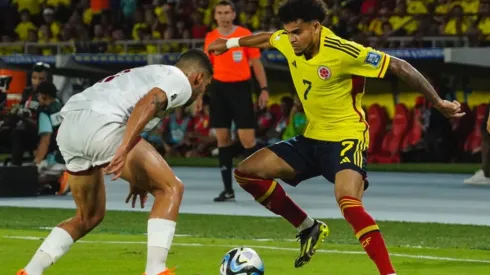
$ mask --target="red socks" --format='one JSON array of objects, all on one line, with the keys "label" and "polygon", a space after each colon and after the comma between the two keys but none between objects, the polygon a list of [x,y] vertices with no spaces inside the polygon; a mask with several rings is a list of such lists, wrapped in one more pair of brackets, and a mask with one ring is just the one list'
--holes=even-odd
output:
[{"label": "red socks", "polygon": [[342,197],[339,203],[342,213],[346,220],[352,227],[356,235],[366,252],[376,265],[381,275],[395,274],[395,271],[393,267],[384,241],[378,226],[374,220],[365,210],[360,200],[352,197]]},{"label": "red socks", "polygon": [[267,208],[272,212],[283,217],[292,224],[296,229],[307,218],[307,214],[297,205],[295,204],[285,192],[281,185],[276,182],[276,181],[268,179],[254,178],[235,170],[234,174],[236,181],[241,184],[242,188],[253,196],[255,200]]}]

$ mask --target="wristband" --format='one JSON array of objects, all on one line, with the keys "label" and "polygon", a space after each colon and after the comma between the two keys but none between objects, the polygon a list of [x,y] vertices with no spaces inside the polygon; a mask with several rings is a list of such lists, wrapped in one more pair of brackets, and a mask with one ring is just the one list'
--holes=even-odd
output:
[{"label": "wristband", "polygon": [[268,87],[266,86],[264,87],[263,88],[262,86],[261,91],[267,90],[265,91],[268,91]]},{"label": "wristband", "polygon": [[240,47],[239,43],[239,39],[241,38],[231,38],[227,40],[226,45],[227,49],[236,48],[236,47]]}]

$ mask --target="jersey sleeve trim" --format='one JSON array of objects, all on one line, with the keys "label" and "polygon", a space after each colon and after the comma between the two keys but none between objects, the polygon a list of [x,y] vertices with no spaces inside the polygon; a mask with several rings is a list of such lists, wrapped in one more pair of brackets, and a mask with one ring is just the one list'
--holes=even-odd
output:
[{"label": "jersey sleeve trim", "polygon": [[380,71],[378,75],[378,78],[384,78],[385,75],[389,66],[391,58],[388,54],[384,54],[384,55]]}]

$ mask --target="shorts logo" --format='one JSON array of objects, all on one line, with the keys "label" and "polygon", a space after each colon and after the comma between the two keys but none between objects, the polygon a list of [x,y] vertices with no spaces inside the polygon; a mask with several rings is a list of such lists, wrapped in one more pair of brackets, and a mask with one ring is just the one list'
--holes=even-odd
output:
[{"label": "shorts logo", "polygon": [[329,68],[325,66],[320,66],[317,71],[318,72],[318,76],[323,80],[326,80],[330,78],[331,76],[331,72]]},{"label": "shorts logo", "polygon": [[177,98],[177,94],[173,94],[171,97],[171,101],[173,101]]},{"label": "shorts logo", "polygon": [[243,57],[243,52],[239,50],[240,51],[234,51],[232,54],[234,62],[238,62],[237,63],[242,61]]},{"label": "shorts logo", "polygon": [[381,61],[382,57],[380,53],[374,52],[369,52],[365,60],[365,63],[368,64],[369,64],[377,68],[379,65]]}]

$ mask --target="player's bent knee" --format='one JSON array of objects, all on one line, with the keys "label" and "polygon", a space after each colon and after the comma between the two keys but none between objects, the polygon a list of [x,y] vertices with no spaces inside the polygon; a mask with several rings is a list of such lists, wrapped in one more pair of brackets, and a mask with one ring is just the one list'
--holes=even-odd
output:
[{"label": "player's bent knee", "polygon": [[239,163],[234,172],[235,178],[238,176],[238,177],[242,176],[249,177],[262,177],[258,174],[264,174],[266,173],[262,173],[252,165],[252,161],[251,163],[248,159]]},{"label": "player's bent knee", "polygon": [[155,195],[161,192],[168,194],[170,194],[182,196],[185,188],[183,183],[179,178],[175,177],[174,176],[171,180],[167,180],[165,183],[154,186],[153,191],[154,195]]}]

